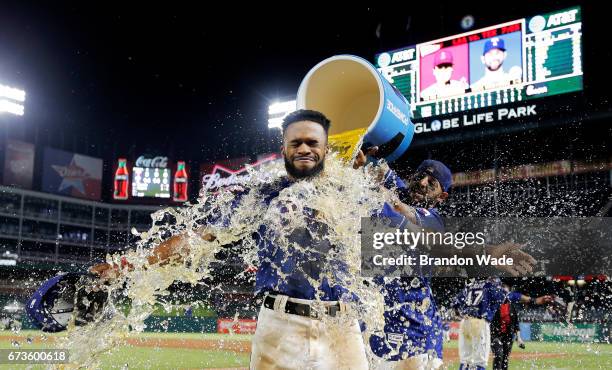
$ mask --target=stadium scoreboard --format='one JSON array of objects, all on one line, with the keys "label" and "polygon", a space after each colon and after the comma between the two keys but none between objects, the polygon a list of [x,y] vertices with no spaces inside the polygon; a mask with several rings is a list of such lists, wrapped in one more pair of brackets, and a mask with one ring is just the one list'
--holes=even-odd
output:
[{"label": "stadium scoreboard", "polygon": [[[416,133],[426,132],[475,124],[479,120],[502,120],[536,113],[535,105],[527,104],[539,98],[582,90],[582,35],[580,6],[563,10],[516,20],[375,55],[375,64],[383,76],[399,90],[409,101]],[[512,103],[522,103],[521,109],[510,109],[485,112],[479,117],[461,115],[478,109],[496,107]],[[446,115],[456,115],[446,120],[439,118]]]}]

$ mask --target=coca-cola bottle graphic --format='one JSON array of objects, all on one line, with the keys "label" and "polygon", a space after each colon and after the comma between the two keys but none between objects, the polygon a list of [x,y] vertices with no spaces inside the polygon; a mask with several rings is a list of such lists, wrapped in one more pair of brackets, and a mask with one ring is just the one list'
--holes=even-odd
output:
[{"label": "coca-cola bottle graphic", "polygon": [[113,198],[119,200],[124,200],[128,199],[128,194],[129,174],[127,169],[126,160],[125,158],[120,158],[118,161],[118,167],[115,174],[114,181],[114,189]]},{"label": "coca-cola bottle graphic", "polygon": [[177,161],[177,170],[174,177],[174,191],[173,200],[179,202],[186,202],[188,199],[188,194],[187,190],[188,186],[188,177],[187,173],[185,169],[185,161]]}]

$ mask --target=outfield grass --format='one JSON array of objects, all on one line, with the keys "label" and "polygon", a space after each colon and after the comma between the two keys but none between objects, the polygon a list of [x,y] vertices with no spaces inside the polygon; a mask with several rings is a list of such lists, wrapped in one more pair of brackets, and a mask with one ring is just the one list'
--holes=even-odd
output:
[{"label": "outfield grass", "polygon": [[[101,358],[103,369],[121,369],[127,364],[130,369],[183,369],[216,368],[248,367],[249,359],[249,354],[241,354],[230,351],[155,347],[138,347],[126,346],[106,355]],[[207,333],[142,333],[137,335],[138,338],[157,339],[191,339],[225,341],[251,341],[251,335],[234,335]],[[7,337],[16,335],[15,333],[0,331],[0,349],[31,349],[54,348],[53,343],[38,343],[28,344],[26,340],[19,340],[19,347],[15,347]],[[47,369],[43,366],[10,365],[2,364],[0,369]],[[19,337],[38,339],[42,332],[25,330],[18,333]],[[60,334],[44,334],[49,337],[55,337],[64,335]]]},{"label": "outfield grass", "polygon": [[[178,369],[217,368],[248,367],[249,355],[245,353],[237,353],[230,351],[181,348],[147,347],[124,347],[102,358],[102,365],[104,369],[118,369],[127,364],[130,369]],[[513,349],[513,354],[522,358],[511,358],[510,369],[612,369],[612,345],[600,344],[582,344],[531,342],[526,342],[527,348],[522,350],[516,346]],[[137,336],[141,338],[162,339],[190,339],[236,341],[249,341],[251,336],[245,335],[161,333],[144,333]],[[457,341],[445,342],[445,348],[450,354],[445,362],[446,368],[451,369],[457,369],[459,364],[456,359]],[[53,347],[52,342],[45,345],[39,343],[29,344],[24,340],[20,340],[20,349]],[[14,334],[9,332],[0,332],[0,348],[14,348],[6,337]],[[18,334],[24,337],[30,336],[36,338],[40,336],[40,331],[23,331]],[[26,368],[26,365],[0,365],[0,369],[11,369]],[[43,365],[38,367],[27,367],[34,369],[44,369]]]},{"label": "outfield grass", "polygon": [[[510,360],[510,369],[612,369],[612,344],[590,344],[568,343],[534,342],[526,342],[526,349],[522,350],[515,344],[512,351],[515,357]],[[445,364],[451,369],[458,369],[459,365],[459,360],[445,361]],[[457,349],[457,341],[452,341],[445,344],[444,348]],[[492,357],[490,357],[489,368],[492,367]],[[516,358],[517,355],[524,358]],[[547,357],[552,355],[557,357]]]}]

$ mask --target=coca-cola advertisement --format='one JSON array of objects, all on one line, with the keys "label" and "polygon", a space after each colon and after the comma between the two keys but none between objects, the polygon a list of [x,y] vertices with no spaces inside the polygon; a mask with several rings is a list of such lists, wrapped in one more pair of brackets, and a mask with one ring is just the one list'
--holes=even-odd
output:
[{"label": "coca-cola advertisement", "polygon": [[184,202],[188,201],[189,194],[188,189],[188,184],[189,180],[188,171],[185,161],[178,161],[177,164],[176,170],[174,174],[173,187],[173,201],[178,202]]},{"label": "coca-cola advertisement", "polygon": [[15,186],[26,189],[31,189],[32,187],[33,170],[34,166],[35,147],[33,144],[16,140],[12,140],[8,139],[6,143],[5,149],[5,159],[3,175],[3,184],[11,186]]},{"label": "coca-cola advertisement", "polygon": [[46,147],[44,151],[42,187],[43,191],[81,198],[96,200],[100,201],[103,163],[102,159],[87,156]]},{"label": "coca-cola advertisement", "polygon": [[131,196],[138,198],[154,198],[171,199],[171,187],[172,183],[171,176],[171,170],[168,164],[168,157],[164,156],[158,156],[142,155],[137,158],[131,171],[132,184],[131,189]]},{"label": "coca-cola advertisement", "polygon": [[238,186],[247,184],[251,180],[247,169],[247,165],[256,168],[264,164],[268,164],[272,161],[279,159],[281,155],[274,153],[258,156],[258,160],[252,163],[248,157],[244,157],[219,161],[213,164],[201,165],[202,191],[209,192],[217,191],[221,188],[229,186]]},{"label": "coca-cola advertisement", "polygon": [[127,158],[119,158],[113,181],[113,199],[118,200],[127,200],[129,196],[129,171],[127,167]]}]

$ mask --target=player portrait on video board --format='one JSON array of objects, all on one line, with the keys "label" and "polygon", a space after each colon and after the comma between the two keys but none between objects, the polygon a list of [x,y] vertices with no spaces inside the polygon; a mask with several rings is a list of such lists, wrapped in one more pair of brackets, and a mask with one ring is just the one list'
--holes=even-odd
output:
[{"label": "player portrait on video board", "polygon": [[426,101],[458,95],[465,93],[469,86],[467,82],[469,70],[468,63],[468,52],[467,45],[461,45],[452,47],[443,48],[433,53],[427,55],[421,56],[421,79],[420,84],[422,89],[420,93],[421,100]]},{"label": "player portrait on video board", "polygon": [[498,36],[470,43],[470,64],[471,90],[475,92],[503,87],[522,82],[522,55],[521,32],[515,32],[506,35]]}]

